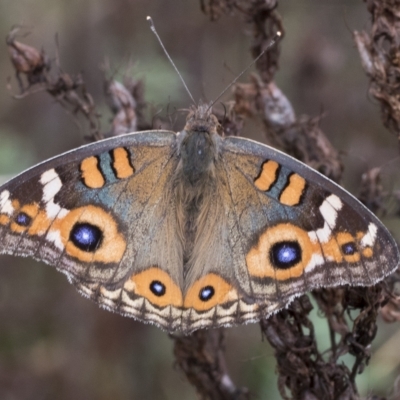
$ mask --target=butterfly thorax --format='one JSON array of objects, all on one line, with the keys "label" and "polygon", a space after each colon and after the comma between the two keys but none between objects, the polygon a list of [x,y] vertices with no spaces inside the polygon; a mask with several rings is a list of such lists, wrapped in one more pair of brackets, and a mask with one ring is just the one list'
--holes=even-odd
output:
[{"label": "butterfly thorax", "polygon": [[184,196],[195,197],[199,197],[203,192],[203,186],[212,183],[215,177],[215,164],[218,158],[218,145],[221,139],[218,134],[220,127],[218,120],[211,112],[207,106],[202,105],[191,110],[188,115],[186,123],[183,131],[179,132],[177,137],[179,162],[176,174],[176,179],[179,185],[181,185]]},{"label": "butterfly thorax", "polygon": [[179,150],[181,158],[182,176],[189,186],[198,186],[202,180],[211,178],[212,172],[217,155],[217,143],[219,138],[217,133],[219,126],[217,118],[202,106],[191,111],[188,116],[184,130],[179,134],[180,144]]}]

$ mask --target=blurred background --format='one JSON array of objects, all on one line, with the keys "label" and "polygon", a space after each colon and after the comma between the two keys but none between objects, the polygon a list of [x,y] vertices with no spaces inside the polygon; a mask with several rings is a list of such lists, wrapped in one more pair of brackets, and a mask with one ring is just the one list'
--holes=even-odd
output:
[{"label": "blurred background", "polygon": [[[32,260],[0,256],[0,399],[98,399],[195,399],[196,395],[183,374],[175,368],[172,350],[173,342],[159,329],[104,311],[79,295],[63,276],[50,267]],[[151,14],[161,37],[196,99],[213,100],[250,62],[248,28],[239,16],[224,16],[213,23],[201,12],[198,0],[90,0],[22,1],[0,0],[0,37],[5,38],[13,24],[22,24],[30,34],[17,40],[45,50],[53,59],[56,53],[55,34],[59,39],[59,58],[63,70],[70,73],[82,73],[88,89],[102,114],[102,126],[107,129],[111,115],[104,102],[102,66],[107,59],[113,70],[124,72],[130,62],[135,77],[145,80],[146,99],[156,111],[172,107],[189,107],[190,99],[149,28],[146,17]],[[282,52],[276,80],[293,105],[298,115],[324,116],[320,125],[336,148],[340,149],[345,167],[343,185],[356,195],[362,173],[373,167],[382,167],[386,190],[393,190],[399,179],[397,140],[384,129],[381,123],[378,106],[368,95],[368,81],[362,69],[352,37],[352,30],[369,29],[369,18],[365,4],[359,0],[286,0],[278,3],[287,35],[281,43]],[[19,100],[14,99],[6,88],[7,79],[11,78],[14,94],[18,89],[4,39],[0,48],[0,166],[1,181],[40,161],[83,144],[83,136],[69,115],[46,93],[38,93]],[[229,371],[236,384],[248,386],[256,399],[279,399],[273,354],[268,344],[262,340],[258,324],[226,329],[226,353]],[[400,371],[400,325],[380,323],[370,366],[357,379],[362,395],[375,394],[388,395]],[[314,312],[314,320],[321,350],[329,344],[326,321]],[[400,235],[398,223],[384,220],[395,234]],[[245,127],[243,134],[253,136]],[[247,74],[240,81],[247,82]],[[222,99],[229,100],[229,93]]]}]

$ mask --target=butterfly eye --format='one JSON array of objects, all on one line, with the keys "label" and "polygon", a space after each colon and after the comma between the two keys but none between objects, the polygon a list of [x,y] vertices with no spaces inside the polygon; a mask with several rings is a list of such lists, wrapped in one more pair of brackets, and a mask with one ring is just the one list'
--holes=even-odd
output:
[{"label": "butterfly eye", "polygon": [[353,255],[358,251],[355,243],[353,242],[348,242],[350,243],[346,243],[341,246],[343,253],[343,254],[348,255]]},{"label": "butterfly eye", "polygon": [[98,249],[102,240],[103,235],[101,230],[97,227],[88,223],[76,223],[70,233],[70,239],[77,248],[84,251],[89,252],[93,252]]},{"label": "butterfly eye", "polygon": [[215,294],[215,290],[213,286],[208,285],[200,290],[199,296],[200,300],[205,302],[210,300],[214,295]]},{"label": "butterfly eye", "polygon": [[26,227],[30,225],[32,221],[32,218],[27,214],[23,212],[19,212],[15,219],[15,223],[16,223],[21,226]]},{"label": "butterfly eye", "polygon": [[302,257],[302,253],[301,248],[298,242],[294,241],[285,241],[276,243],[271,247],[270,254],[270,258],[271,262],[275,267],[283,269],[292,267],[301,261]]},{"label": "butterfly eye", "polygon": [[166,294],[166,287],[164,284],[157,280],[155,280],[151,282],[149,287],[152,293],[157,296],[160,297]]}]

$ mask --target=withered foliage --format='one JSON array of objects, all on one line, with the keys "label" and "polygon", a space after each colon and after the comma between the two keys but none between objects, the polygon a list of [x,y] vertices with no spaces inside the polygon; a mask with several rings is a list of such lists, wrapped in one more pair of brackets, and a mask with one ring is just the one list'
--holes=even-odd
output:
[{"label": "withered foliage", "polygon": [[249,391],[245,388],[237,388],[232,381],[228,372],[224,356],[225,351],[223,329],[206,331],[204,330],[199,330],[188,336],[170,336],[175,340],[174,353],[176,360],[176,365],[185,372],[186,376],[189,381],[197,390],[201,399],[245,400],[250,398]]},{"label": "withered foliage", "polygon": [[376,214],[384,214],[386,211],[384,204],[385,196],[384,190],[381,181],[381,168],[372,168],[364,173],[361,178],[361,182],[359,191],[358,198],[366,207]]},{"label": "withered foliage", "polygon": [[89,141],[93,141],[134,131],[138,129],[147,129],[151,126],[144,120],[143,110],[145,107],[143,82],[129,77],[125,77],[125,85],[113,79],[105,79],[104,87],[106,96],[113,116],[112,122],[108,132],[101,132],[100,115],[96,108],[93,98],[87,90],[83,76],[79,74],[74,75],[64,72],[59,65],[59,60],[51,61],[49,56],[44,52],[15,40],[20,30],[17,26],[7,35],[6,42],[19,86],[20,93],[14,97],[21,98],[39,91],[45,91],[49,94],[69,113],[77,117],[81,115],[89,125],[89,133],[84,138]]},{"label": "withered foliage", "polygon": [[[274,348],[278,364],[278,386],[283,399],[359,399],[355,382],[356,375],[362,372],[370,357],[369,347],[376,334],[377,329],[376,320],[381,306],[386,300],[386,294],[382,284],[368,289],[362,288],[347,288],[321,289],[313,292],[313,296],[317,302],[319,309],[327,320],[329,328],[331,344],[329,351],[324,354],[318,349],[314,334],[314,328],[308,316],[312,306],[308,297],[304,296],[294,301],[288,309],[282,311],[268,320],[261,323],[263,333]],[[351,369],[347,367],[340,361],[340,357],[348,353],[354,356],[355,360]],[[348,321],[352,310],[361,310],[350,326]]]},{"label": "withered foliage", "polygon": [[400,139],[400,99],[399,95],[400,81],[400,5],[398,1],[394,0],[364,0],[372,19],[372,26],[370,32],[362,31],[360,32],[354,31],[354,38],[360,57],[363,68],[370,80],[370,93],[380,103],[383,123],[388,129]]},{"label": "withered foliage", "polygon": [[[262,334],[274,349],[277,365],[278,387],[283,399],[359,399],[355,379],[357,374],[362,373],[370,358],[370,347],[377,330],[377,318],[379,313],[386,322],[400,321],[400,271],[373,287],[365,288],[346,287],[316,290],[312,293],[321,315],[327,320],[330,337],[330,348],[324,354],[318,348],[314,332],[314,327],[309,315],[313,307],[308,296],[304,295],[297,299],[286,309],[260,323]],[[247,82],[234,85],[233,98],[224,111],[216,111],[227,135],[239,135],[246,119],[257,118],[263,122],[266,141],[294,156],[337,182],[341,180],[343,168],[339,155],[319,126],[320,116],[297,116],[289,100],[273,80],[278,68],[280,45],[276,45],[255,63],[257,70]],[[105,91],[113,117],[110,128],[105,132],[100,131],[99,116],[91,95],[87,91],[81,75],[72,76],[53,63],[45,53],[16,40],[17,29],[7,36],[7,43],[20,89],[19,98],[40,90],[46,91],[73,115],[82,114],[89,123],[89,140],[122,134],[130,131],[148,129],[153,126],[145,119],[144,110],[146,106],[143,83],[127,77],[122,83],[110,78],[105,81]],[[370,92],[381,104],[383,124],[400,138],[400,99],[399,95],[400,69],[400,10],[396,0],[367,0],[366,4],[372,18],[371,32],[354,32],[354,37],[364,69],[370,81]],[[224,356],[223,330],[197,331],[188,337],[171,336],[175,343],[174,353],[177,366],[196,389],[200,399],[252,399],[248,389],[236,387],[229,375]],[[250,36],[250,50],[254,59],[264,50],[278,30],[284,32],[281,19],[277,11],[278,0],[201,0],[201,9],[212,20],[235,13],[242,17]],[[385,212],[379,168],[363,174],[359,199],[374,212]],[[354,355],[354,362],[350,368],[344,365],[340,358],[346,354]]]},{"label": "withered foliage", "polygon": [[235,112],[243,117],[258,117],[264,122],[266,140],[272,145],[299,159],[335,181],[340,181],[343,167],[337,150],[331,144],[328,139],[319,127],[319,117],[297,116],[289,100],[273,81],[263,82],[259,75],[253,74],[250,83],[237,84],[234,89],[235,103]]}]

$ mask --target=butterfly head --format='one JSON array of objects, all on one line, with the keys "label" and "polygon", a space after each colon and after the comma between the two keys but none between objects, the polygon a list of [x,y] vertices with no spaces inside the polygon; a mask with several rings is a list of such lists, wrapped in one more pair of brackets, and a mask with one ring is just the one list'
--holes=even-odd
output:
[{"label": "butterfly head", "polygon": [[216,116],[212,112],[212,108],[207,104],[200,104],[199,106],[191,108],[188,114],[184,131],[188,132],[201,133],[206,133],[210,135],[217,134],[221,133],[221,127]]}]

